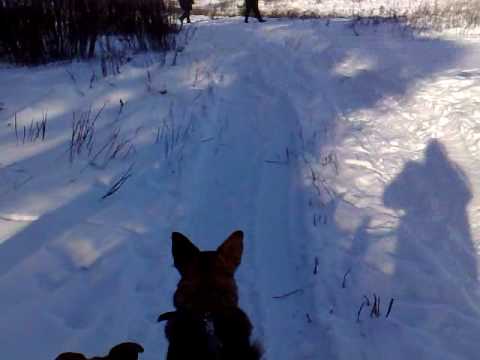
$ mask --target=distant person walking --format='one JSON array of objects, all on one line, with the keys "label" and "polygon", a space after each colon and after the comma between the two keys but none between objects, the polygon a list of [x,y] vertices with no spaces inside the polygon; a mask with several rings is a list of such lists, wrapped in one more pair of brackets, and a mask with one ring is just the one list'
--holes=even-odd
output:
[{"label": "distant person walking", "polygon": [[245,16],[245,23],[248,23],[248,19],[251,11],[253,10],[255,16],[259,22],[265,22],[260,13],[258,5],[258,0],[245,0],[245,5],[246,9]]},{"label": "distant person walking", "polygon": [[191,23],[190,18],[190,13],[192,9],[192,6],[194,2],[193,0],[179,0],[179,2],[180,6],[183,11],[183,13],[179,18],[183,25],[183,21],[186,19],[187,19],[187,23]]}]

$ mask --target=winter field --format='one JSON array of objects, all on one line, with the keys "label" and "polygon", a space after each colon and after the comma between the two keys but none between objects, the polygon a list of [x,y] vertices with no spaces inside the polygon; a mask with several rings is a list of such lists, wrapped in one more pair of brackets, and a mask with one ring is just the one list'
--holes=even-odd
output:
[{"label": "winter field", "polygon": [[[473,25],[478,26],[480,22],[480,0],[259,0],[260,11],[265,15],[270,16],[315,17],[327,18],[338,17],[348,18],[357,17],[396,17],[407,19],[410,24],[416,27],[458,27],[469,28]],[[207,14],[213,17],[218,16],[230,16],[243,15],[245,0],[195,0],[193,7],[194,12],[200,14]],[[176,0],[168,0],[172,6],[178,6]]]},{"label": "winter field", "polygon": [[[469,7],[477,1],[475,0],[340,0],[266,0],[259,0],[260,8],[270,12],[285,14],[289,13],[297,15],[326,15],[349,16],[355,13],[364,15],[377,13],[383,9],[387,12],[411,13],[420,8],[432,9],[455,5],[455,7]],[[194,8],[202,11],[215,9],[220,14],[225,15],[227,11],[234,13],[244,6],[244,0],[194,0]]]},{"label": "winter field", "polygon": [[237,275],[241,305],[255,325],[254,337],[262,342],[267,360],[327,360],[474,360],[480,352],[480,287],[478,269],[480,238],[480,42],[477,36],[459,36],[446,33],[420,36],[406,27],[386,24],[364,26],[345,20],[268,19],[266,24],[244,24],[240,17],[215,19],[199,16],[179,33],[175,52],[137,55],[118,69],[120,74],[102,77],[99,62],[58,63],[29,69],[2,65],[0,72],[0,289],[2,359],[53,359],[62,351],[78,351],[90,356],[106,353],[112,345],[127,340],[139,342],[146,348],[141,360],[163,359],[167,348],[162,326],[155,320],[160,313],[172,310],[172,296],[179,277],[172,265],[170,235],[173,230],[186,234],[202,249],[215,249],[234,229],[245,231],[245,253]]}]

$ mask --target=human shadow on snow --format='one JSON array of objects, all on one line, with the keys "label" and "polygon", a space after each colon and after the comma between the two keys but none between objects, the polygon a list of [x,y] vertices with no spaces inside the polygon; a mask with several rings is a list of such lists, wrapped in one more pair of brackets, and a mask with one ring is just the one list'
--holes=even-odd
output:
[{"label": "human shadow on snow", "polygon": [[[399,224],[390,231],[372,231],[373,218],[366,216],[355,232],[352,251],[354,257],[352,281],[356,287],[353,291],[361,302],[362,291],[370,297],[374,293],[381,297],[380,317],[384,320],[390,298],[394,301],[390,317],[386,322],[369,323],[370,307],[359,316],[359,322],[367,322],[359,328],[368,328],[371,336],[365,336],[362,349],[366,356],[385,355],[396,349],[406,356],[430,359],[440,350],[461,358],[471,358],[478,348],[477,335],[480,330],[480,294],[478,284],[478,264],[467,212],[468,206],[473,197],[468,178],[459,165],[450,159],[445,146],[435,138],[427,144],[424,159],[407,161],[402,170],[384,190],[383,197],[384,206],[399,213]],[[372,334],[376,331],[391,335],[378,338]]]},{"label": "human shadow on snow", "polygon": [[[440,340],[453,354],[465,358],[473,357],[478,347],[478,334],[480,330],[480,318],[477,253],[472,238],[467,210],[472,194],[469,181],[463,170],[449,158],[446,148],[439,140],[431,140],[425,150],[425,160],[407,162],[398,176],[386,188],[383,196],[384,206],[403,212],[396,230],[396,245],[392,253],[394,269],[390,279],[392,291],[399,296],[396,318],[406,324]],[[434,346],[425,341],[424,345]]]}]

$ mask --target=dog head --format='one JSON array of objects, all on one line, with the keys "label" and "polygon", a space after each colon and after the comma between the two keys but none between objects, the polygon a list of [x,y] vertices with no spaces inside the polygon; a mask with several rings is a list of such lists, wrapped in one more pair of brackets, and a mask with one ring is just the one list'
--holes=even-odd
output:
[{"label": "dog head", "polygon": [[235,231],[214,251],[201,251],[185,236],[177,232],[172,233],[172,252],[175,266],[181,274],[181,278],[174,296],[174,304],[177,309],[186,309],[202,313],[211,312],[221,308],[237,305],[238,301],[237,289],[234,277],[234,273],[240,264],[243,250],[243,232]]}]

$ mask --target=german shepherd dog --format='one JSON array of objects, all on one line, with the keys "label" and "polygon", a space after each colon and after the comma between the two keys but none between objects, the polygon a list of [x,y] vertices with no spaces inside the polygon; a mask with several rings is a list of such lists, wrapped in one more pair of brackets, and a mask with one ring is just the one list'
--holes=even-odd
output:
[{"label": "german shepherd dog", "polygon": [[235,271],[240,264],[243,250],[243,235],[242,231],[235,231],[214,251],[200,251],[187,237],[177,232],[172,233],[172,251],[175,267],[180,273],[181,277],[174,295],[174,305],[176,310],[160,315],[158,321],[166,321],[165,333],[169,343],[167,360],[259,360],[263,354],[258,344],[250,342],[252,326],[248,317],[238,306],[238,299],[237,288],[234,276]]},{"label": "german shepherd dog", "polygon": [[[130,342],[126,342],[117,345],[112,348],[107,356],[103,357],[94,357],[89,360],[138,360],[138,353],[143,353],[144,351],[143,347],[136,343]],[[55,360],[88,360],[83,354],[79,353],[67,352],[59,355]]]}]

